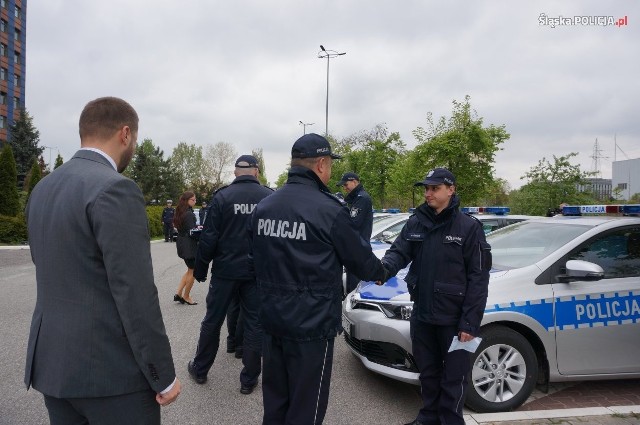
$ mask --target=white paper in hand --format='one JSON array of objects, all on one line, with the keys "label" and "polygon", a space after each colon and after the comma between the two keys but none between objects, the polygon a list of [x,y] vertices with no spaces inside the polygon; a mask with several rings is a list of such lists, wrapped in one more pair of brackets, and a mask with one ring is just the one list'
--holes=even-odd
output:
[{"label": "white paper in hand", "polygon": [[476,351],[482,340],[480,337],[476,337],[470,341],[466,342],[460,342],[457,335],[453,337],[451,346],[449,348],[448,352],[451,352],[455,350],[460,350],[460,349],[468,351],[472,353]]}]

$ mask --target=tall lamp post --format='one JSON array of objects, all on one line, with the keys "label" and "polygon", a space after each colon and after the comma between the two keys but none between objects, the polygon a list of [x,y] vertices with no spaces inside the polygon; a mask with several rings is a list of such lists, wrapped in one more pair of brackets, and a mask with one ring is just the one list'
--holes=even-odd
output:
[{"label": "tall lamp post", "polygon": [[57,149],[57,147],[55,147],[43,146],[43,148],[49,149],[49,160],[50,160],[48,165],[49,171],[49,172],[53,171],[53,166],[51,163],[51,153],[52,149]]},{"label": "tall lamp post", "polygon": [[307,134],[306,133],[306,126],[309,126],[315,124],[313,123],[305,123],[301,121],[299,121],[299,124],[303,126],[303,135]]},{"label": "tall lamp post", "polygon": [[329,63],[330,59],[338,56],[345,55],[347,52],[339,52],[332,50],[326,50],[321,44],[320,46],[321,51],[318,54],[318,58],[324,59],[325,57],[327,60],[327,80],[326,103],[326,120],[325,133],[325,137],[328,136],[328,113],[329,91]]}]

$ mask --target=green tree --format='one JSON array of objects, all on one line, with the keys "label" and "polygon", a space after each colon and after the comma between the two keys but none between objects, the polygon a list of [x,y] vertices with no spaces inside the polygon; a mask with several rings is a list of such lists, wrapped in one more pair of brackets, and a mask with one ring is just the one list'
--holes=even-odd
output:
[{"label": "green tree", "polygon": [[193,188],[201,184],[205,181],[203,174],[204,164],[204,160],[201,146],[197,146],[194,144],[188,144],[185,142],[180,142],[174,149],[170,158],[172,167],[177,174],[181,176],[186,188]]},{"label": "green tree", "polygon": [[34,160],[31,168],[29,173],[27,191],[28,195],[30,195],[33,189],[36,185],[42,178],[41,164],[36,160]]},{"label": "green tree", "polygon": [[493,180],[488,188],[487,194],[484,198],[480,200],[478,205],[487,206],[503,206],[508,204],[509,200],[510,185],[505,179],[499,178],[494,180]]},{"label": "green tree", "polygon": [[59,167],[63,164],[63,159],[59,152],[56,157],[55,162],[54,169],[56,169]]},{"label": "green tree", "polygon": [[435,167],[446,167],[456,176],[458,193],[464,206],[474,204],[487,195],[487,191],[494,179],[494,169],[495,155],[502,143],[510,138],[504,126],[484,126],[483,119],[479,117],[476,111],[471,109],[470,96],[466,95],[464,102],[453,101],[453,110],[450,118],[441,117],[439,121],[435,122],[431,113],[427,114],[427,128],[419,127],[412,132],[418,143],[411,155],[408,165],[414,170],[420,170],[420,175]]},{"label": "green tree", "polygon": [[169,160],[164,160],[164,152],[158,147],[156,147],[151,139],[145,139],[136,148],[135,155],[124,173],[136,182],[141,189],[145,198],[145,202],[149,203],[153,201],[161,202],[165,199],[176,199],[183,191],[184,186],[178,173],[174,171]]},{"label": "green tree", "polygon": [[385,125],[379,124],[372,129],[355,134],[343,139],[337,144],[336,149],[343,156],[342,160],[336,162],[332,171],[332,178],[329,184],[332,191],[344,172],[351,171],[358,174],[366,191],[371,195],[374,207],[381,208],[387,206],[388,188],[392,178],[392,172],[394,164],[405,152],[405,146],[397,132],[389,134]]},{"label": "green tree", "polygon": [[529,181],[517,191],[513,191],[510,195],[510,205],[512,213],[538,215],[545,215],[549,209],[558,208],[561,203],[576,204],[586,204],[595,202],[592,194],[578,191],[578,185],[585,184],[585,180],[594,173],[582,171],[579,165],[570,163],[571,159],[579,154],[574,152],[559,157],[553,156],[553,163],[544,157],[520,178]]},{"label": "green tree", "polygon": [[35,127],[33,123],[33,119],[25,109],[21,109],[18,120],[9,126],[11,137],[8,141],[12,148],[16,164],[16,168],[19,182],[23,182],[32,165],[34,159],[36,159],[44,152],[44,147],[39,147],[39,132]]},{"label": "green tree", "polygon": [[260,149],[256,149],[252,150],[252,155],[257,159],[259,167],[260,173],[258,177],[258,179],[262,185],[268,185],[268,182],[266,176],[266,168],[263,156],[263,148],[258,148]]},{"label": "green tree", "polygon": [[20,204],[17,186],[17,178],[16,163],[10,144],[5,144],[0,154],[0,215],[9,216],[16,216],[20,210]]},{"label": "green tree", "polygon": [[276,188],[280,188],[285,185],[286,182],[288,178],[288,173],[289,169],[287,168],[280,174],[276,180],[275,184]]}]

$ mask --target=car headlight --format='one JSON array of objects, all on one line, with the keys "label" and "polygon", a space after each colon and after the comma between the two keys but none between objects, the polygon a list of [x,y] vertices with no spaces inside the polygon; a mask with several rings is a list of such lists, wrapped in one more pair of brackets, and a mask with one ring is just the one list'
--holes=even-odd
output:
[{"label": "car headlight", "polygon": [[404,320],[410,320],[411,315],[413,307],[413,305],[408,305],[385,303],[380,303],[379,305],[383,313],[389,318]]}]

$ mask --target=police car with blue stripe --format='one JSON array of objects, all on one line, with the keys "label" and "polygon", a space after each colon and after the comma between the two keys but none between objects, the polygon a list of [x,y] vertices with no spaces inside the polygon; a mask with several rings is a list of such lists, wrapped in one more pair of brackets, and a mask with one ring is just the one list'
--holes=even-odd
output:
[{"label": "police car with blue stripe", "polygon": [[[536,384],[563,381],[634,378],[640,377],[640,219],[640,205],[564,206],[562,216],[525,221],[491,232],[486,238],[492,247],[493,263],[489,286],[489,294],[481,329],[481,344],[472,356],[473,364],[466,405],[477,412],[509,411],[516,408],[526,401]],[[351,350],[370,370],[401,381],[418,384],[418,372],[412,356],[409,324],[412,308],[405,280],[408,267],[382,286],[363,281],[345,300],[343,307],[344,336]],[[375,251],[380,258],[387,247]]]}]

